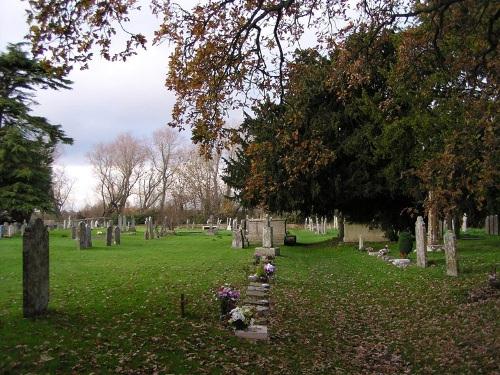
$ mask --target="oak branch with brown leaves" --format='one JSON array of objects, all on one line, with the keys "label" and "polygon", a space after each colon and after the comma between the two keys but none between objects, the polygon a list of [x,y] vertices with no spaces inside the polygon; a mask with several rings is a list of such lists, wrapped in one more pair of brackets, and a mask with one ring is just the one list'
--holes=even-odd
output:
[{"label": "oak branch with brown leaves", "polygon": [[[498,3],[492,0],[485,0],[471,12],[466,11],[473,0],[447,0],[413,1],[385,0],[373,1],[323,0],[208,0],[189,9],[169,0],[151,0],[150,11],[162,21],[151,43],[171,42],[174,48],[170,58],[166,86],[175,91],[177,98],[172,114],[172,125],[180,128],[191,127],[194,141],[201,144],[207,151],[214,147],[220,147],[234,135],[234,129],[225,128],[225,120],[230,110],[248,108],[263,98],[282,100],[287,76],[287,64],[294,49],[311,43],[320,50],[327,51],[342,44],[346,36],[362,28],[369,28],[374,38],[386,28],[406,29],[420,22],[424,16],[432,26],[425,35],[419,35],[420,43],[434,49],[439,54],[441,44],[449,30],[450,14],[459,14],[470,22],[484,25],[480,37],[466,63],[477,71],[481,71],[495,60],[498,47],[498,21],[500,14]],[[132,13],[142,11],[136,0],[29,0],[28,21],[31,25],[30,37],[35,55],[42,55],[66,69],[76,65],[86,69],[95,52],[109,60],[125,60],[149,43],[144,34],[127,32]],[[118,31],[129,35],[124,48],[115,52],[112,45]],[[351,80],[363,80],[359,65],[368,62],[360,58],[359,63],[352,61]]]}]

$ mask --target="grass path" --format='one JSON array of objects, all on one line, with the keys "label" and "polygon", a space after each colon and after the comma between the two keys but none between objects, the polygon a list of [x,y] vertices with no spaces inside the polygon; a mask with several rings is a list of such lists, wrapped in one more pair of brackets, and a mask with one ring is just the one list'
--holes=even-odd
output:
[{"label": "grass path", "polygon": [[[244,289],[254,249],[237,251],[230,248],[231,237],[226,231],[214,237],[193,233],[182,233],[159,240],[144,241],[140,232],[136,236],[122,234],[122,246],[106,248],[103,237],[94,239],[94,249],[78,251],[67,230],[51,232],[50,314],[35,320],[22,319],[21,258],[21,239],[0,239],[0,372],[11,373],[184,373],[295,374],[424,373],[493,373],[500,370],[497,363],[500,303],[498,297],[470,304],[467,300],[468,291],[483,284],[491,265],[499,262],[499,239],[491,237],[460,242],[460,266],[463,274],[457,279],[444,276],[444,254],[431,254],[434,265],[425,270],[414,267],[402,270],[359,252],[349,245],[336,246],[328,237],[297,230],[299,246],[282,248],[282,256],[276,260],[278,269],[272,290],[271,344],[258,345],[238,340],[218,320],[218,307],[212,292],[226,281]],[[181,292],[188,296],[188,316],[180,319],[179,300]]]}]

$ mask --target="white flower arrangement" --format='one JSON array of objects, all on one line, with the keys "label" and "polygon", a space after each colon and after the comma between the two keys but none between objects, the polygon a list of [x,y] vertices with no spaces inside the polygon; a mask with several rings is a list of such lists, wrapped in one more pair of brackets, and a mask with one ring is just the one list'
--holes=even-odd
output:
[{"label": "white flower arrangement", "polygon": [[244,306],[246,307],[237,307],[231,310],[230,315],[229,323],[236,326],[245,327],[245,328],[252,324],[253,324],[253,320],[254,312],[252,308]]}]

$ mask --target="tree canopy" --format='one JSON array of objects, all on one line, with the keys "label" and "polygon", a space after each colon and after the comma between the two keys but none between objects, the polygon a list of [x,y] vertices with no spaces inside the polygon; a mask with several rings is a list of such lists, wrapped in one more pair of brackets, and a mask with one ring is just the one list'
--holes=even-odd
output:
[{"label": "tree canopy", "polygon": [[[437,63],[442,67],[463,72],[463,79],[472,84],[472,89],[482,82],[480,77],[499,68],[497,59],[500,9],[497,2],[490,0],[365,1],[269,0],[214,0],[202,2],[190,9],[183,8],[181,4],[168,0],[163,1],[151,0],[151,11],[161,19],[153,43],[172,42],[174,49],[170,58],[166,86],[176,92],[177,100],[174,108],[172,125],[182,127],[191,126],[194,140],[207,148],[220,145],[222,141],[231,137],[233,130],[225,127],[225,117],[230,110],[254,105],[267,96],[282,100],[288,73],[291,54],[300,42],[311,39],[318,50],[327,52],[344,43],[348,36],[366,28],[372,36],[361,50],[371,50],[371,42],[388,29],[410,30],[409,37],[399,47],[411,65],[422,51],[432,52]],[[126,28],[132,14],[141,10],[137,0],[83,1],[51,0],[31,0],[27,18],[31,25],[30,36],[35,54],[46,56],[66,69],[75,64],[86,67],[96,51],[109,60],[126,59],[148,44],[146,38],[142,33],[127,32]],[[368,55],[357,51],[352,56],[347,78],[354,83],[364,79],[364,67],[371,62],[365,59]],[[128,37],[125,49],[113,49],[113,40],[122,29]],[[461,45],[460,54],[452,56],[445,50]],[[417,33],[411,34],[412,26],[426,24]]]},{"label": "tree canopy", "polygon": [[[398,32],[387,31],[370,42],[371,50],[365,50],[368,55],[349,59],[353,54],[357,54],[372,36],[369,29],[350,35],[342,47],[335,48],[327,58],[314,50],[297,51],[294,63],[289,64],[289,77],[282,104],[266,102],[254,108],[254,116],[247,116],[241,127],[241,147],[236,156],[228,161],[225,180],[239,192],[238,198],[247,206],[261,205],[273,211],[299,210],[304,213],[332,214],[335,208],[341,209],[349,219],[390,224],[397,229],[406,228],[412,215],[420,211],[425,203],[437,206],[443,214],[455,214],[475,207],[498,206],[498,182],[498,167],[492,163],[499,158],[498,131],[494,115],[495,97],[482,93],[471,95],[468,84],[460,79],[461,72],[438,69],[433,63],[434,54],[422,52],[420,58],[428,63],[405,64],[407,57],[399,47],[407,41],[408,33],[418,33],[422,25],[411,30]],[[353,83],[349,78],[351,64],[361,58],[369,60],[363,67],[364,79]],[[433,191],[433,202],[425,201],[427,191]],[[415,68],[423,69],[416,75],[410,75]],[[484,109],[483,113],[476,112],[476,106]],[[402,74],[407,75],[405,80],[400,79]]]},{"label": "tree canopy", "polygon": [[[258,164],[268,173],[273,159],[283,169],[270,174],[281,184],[267,186],[266,190],[293,185],[295,190],[306,175],[315,178],[310,184],[325,197],[333,193],[339,205],[348,185],[361,208],[366,207],[361,197],[391,194],[407,196],[412,190],[432,191],[433,202],[425,202],[448,212],[456,210],[465,202],[488,206],[491,211],[499,206],[499,158],[497,112],[499,58],[498,53],[500,6],[493,0],[359,1],[273,0],[211,0],[187,9],[172,1],[152,0],[151,11],[162,19],[153,43],[173,42],[166,83],[177,95],[171,126],[191,127],[194,141],[200,143],[208,154],[211,148],[241,140],[240,130],[224,126],[229,110],[255,108],[254,120],[247,119],[243,128],[253,127],[259,142],[246,146],[245,153],[256,158],[248,160],[255,192],[246,191],[244,198],[254,202],[257,190],[264,195],[260,203],[280,202],[275,196],[258,188],[269,181]],[[142,34],[131,33],[124,49],[113,52],[112,42],[117,30],[124,30],[131,14],[140,8],[134,0],[89,1],[32,0],[28,17],[34,52],[60,64],[62,70],[78,64],[85,68],[97,50],[106,60],[126,59],[148,43]],[[308,81],[293,78],[298,68],[292,52],[303,42],[311,42],[318,55],[316,65],[326,65],[312,81],[324,90],[297,90],[296,85],[307,85]],[[332,167],[340,180],[316,178]],[[328,194],[319,185],[340,186]],[[261,127],[273,134],[274,139],[267,139]],[[314,74],[306,69],[300,74]],[[353,182],[363,182],[363,189]],[[334,110],[326,110],[327,102]]]},{"label": "tree canopy", "polygon": [[0,216],[5,220],[19,220],[28,219],[34,209],[52,211],[54,207],[51,180],[51,167],[54,149],[57,143],[72,144],[72,139],[65,136],[60,126],[49,123],[46,118],[32,115],[31,108],[35,103],[34,98],[34,90],[38,88],[45,89],[54,89],[69,88],[70,81],[60,77],[47,65],[29,57],[20,44],[14,45],[7,46],[7,51],[0,54]]}]

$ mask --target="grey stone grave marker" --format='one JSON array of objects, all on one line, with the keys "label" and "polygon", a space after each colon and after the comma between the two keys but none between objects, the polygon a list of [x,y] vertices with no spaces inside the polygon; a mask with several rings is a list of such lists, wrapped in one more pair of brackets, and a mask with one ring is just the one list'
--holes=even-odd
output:
[{"label": "grey stone grave marker", "polygon": [[117,226],[114,231],[115,240],[115,244],[118,245],[122,244],[121,243],[121,230],[119,226]]},{"label": "grey stone grave marker", "polygon": [[426,268],[427,266],[426,239],[426,230],[424,220],[422,216],[418,216],[417,218],[415,230],[416,240],[416,246],[417,266],[419,267]]},{"label": "grey stone grave marker", "polygon": [[108,226],[106,232],[106,244],[107,246],[111,246],[112,244],[113,230],[111,226]]},{"label": "grey stone grave marker", "polygon": [[41,219],[37,218],[31,226],[27,227],[23,236],[23,313],[24,317],[33,317],[47,312],[49,297],[49,239],[48,232]]},{"label": "grey stone grave marker", "polygon": [[455,234],[451,231],[447,231],[444,237],[444,244],[446,260],[447,275],[452,276],[458,276],[458,262],[456,250],[456,243]]}]

